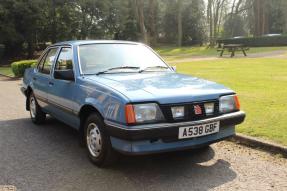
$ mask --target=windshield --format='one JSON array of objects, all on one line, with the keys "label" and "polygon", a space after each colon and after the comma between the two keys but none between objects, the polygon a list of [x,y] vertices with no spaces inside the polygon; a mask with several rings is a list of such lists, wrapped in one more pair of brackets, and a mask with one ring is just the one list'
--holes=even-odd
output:
[{"label": "windshield", "polygon": [[79,57],[81,68],[83,74],[96,74],[107,71],[110,73],[117,72],[138,72],[145,69],[150,68],[149,72],[150,71],[170,71],[167,65],[154,53],[148,48],[143,45],[131,44],[90,44],[86,45],[79,45]]}]

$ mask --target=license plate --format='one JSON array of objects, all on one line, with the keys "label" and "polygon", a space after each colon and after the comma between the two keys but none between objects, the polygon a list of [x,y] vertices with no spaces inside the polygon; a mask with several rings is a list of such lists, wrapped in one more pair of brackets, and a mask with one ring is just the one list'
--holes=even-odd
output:
[{"label": "license plate", "polygon": [[215,122],[203,124],[191,126],[185,127],[180,127],[179,129],[179,133],[178,138],[181,139],[196,137],[198,137],[213,134],[219,132],[219,130],[220,122],[218,121],[219,122]]}]

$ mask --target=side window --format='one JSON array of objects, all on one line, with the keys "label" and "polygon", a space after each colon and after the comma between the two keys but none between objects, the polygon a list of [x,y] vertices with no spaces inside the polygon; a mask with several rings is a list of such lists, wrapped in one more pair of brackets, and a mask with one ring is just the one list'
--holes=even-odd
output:
[{"label": "side window", "polygon": [[45,53],[39,62],[38,66],[37,67],[38,71],[41,72],[44,64],[44,61],[47,55],[47,53]]},{"label": "side window", "polygon": [[[50,74],[51,68],[53,64],[55,57],[55,56],[57,52],[57,48],[52,48],[54,49],[50,49],[45,58],[43,62],[43,66],[41,70],[38,71],[45,74]],[[41,66],[41,63],[40,64]]]},{"label": "side window", "polygon": [[72,49],[70,48],[62,48],[57,61],[56,63],[55,70],[68,70],[73,69],[72,56]]}]

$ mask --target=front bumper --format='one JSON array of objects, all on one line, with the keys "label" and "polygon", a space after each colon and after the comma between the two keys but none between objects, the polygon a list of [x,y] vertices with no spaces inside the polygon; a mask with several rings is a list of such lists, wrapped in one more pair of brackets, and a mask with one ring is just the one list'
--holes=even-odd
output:
[{"label": "front bumper", "polygon": [[[109,121],[105,121],[109,134],[111,137],[111,141],[113,148],[121,152],[128,154],[143,154],[163,152],[175,150],[179,150],[198,147],[220,141],[234,135],[235,133],[235,125],[239,124],[243,122],[245,118],[245,113],[242,111],[226,114],[216,117],[202,120],[186,122],[174,123],[147,124],[145,125],[130,126],[120,125]],[[215,122],[216,121],[220,121],[220,130],[218,133],[200,137],[183,140],[178,140],[178,135],[179,127],[182,127],[195,125]]]}]

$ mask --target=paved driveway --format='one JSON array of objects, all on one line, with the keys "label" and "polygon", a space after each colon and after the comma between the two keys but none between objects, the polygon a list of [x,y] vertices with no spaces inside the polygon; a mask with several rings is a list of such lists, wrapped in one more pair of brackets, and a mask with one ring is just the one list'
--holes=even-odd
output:
[{"label": "paved driveway", "polygon": [[121,157],[118,164],[108,169],[100,169],[91,164],[85,154],[85,149],[79,147],[76,132],[65,125],[51,118],[47,119],[46,125],[38,126],[32,124],[24,107],[25,100],[19,89],[20,81],[8,81],[0,77],[0,185],[14,185],[20,190],[30,191],[61,190],[105,190],[109,191],[116,190],[236,190],[287,190],[287,160],[228,142],[223,142],[213,145],[205,151],[193,151],[142,157]]}]

